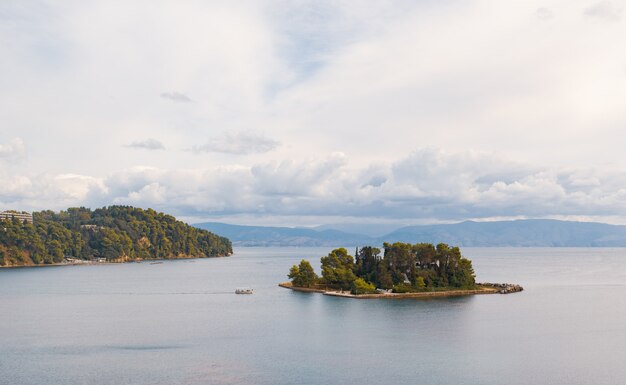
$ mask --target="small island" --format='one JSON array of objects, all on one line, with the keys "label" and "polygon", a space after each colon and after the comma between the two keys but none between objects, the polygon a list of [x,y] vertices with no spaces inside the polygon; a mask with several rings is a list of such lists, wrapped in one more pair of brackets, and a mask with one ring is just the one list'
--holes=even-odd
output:
[{"label": "small island", "polygon": [[288,277],[292,280],[278,285],[282,287],[305,292],[318,292],[327,295],[351,298],[420,298],[482,294],[506,294],[522,291],[523,287],[513,284],[501,283],[476,283],[474,271],[471,260],[463,257],[458,247],[451,247],[443,243],[436,245],[425,243],[412,244],[397,242],[392,244],[384,243],[383,254],[379,248],[368,246],[355,250],[355,257],[351,256],[345,248],[339,248],[331,251],[328,255],[321,258],[322,277],[317,275],[309,261],[303,259],[299,265],[292,265]]}]

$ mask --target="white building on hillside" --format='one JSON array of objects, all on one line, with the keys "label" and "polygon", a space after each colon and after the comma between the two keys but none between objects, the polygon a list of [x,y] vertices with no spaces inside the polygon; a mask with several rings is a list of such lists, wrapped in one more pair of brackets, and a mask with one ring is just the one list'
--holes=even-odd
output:
[{"label": "white building on hillside", "polygon": [[8,210],[6,211],[0,212],[0,220],[11,220],[15,218],[23,222],[33,224],[33,217],[31,213],[25,212],[20,212],[12,210]]}]

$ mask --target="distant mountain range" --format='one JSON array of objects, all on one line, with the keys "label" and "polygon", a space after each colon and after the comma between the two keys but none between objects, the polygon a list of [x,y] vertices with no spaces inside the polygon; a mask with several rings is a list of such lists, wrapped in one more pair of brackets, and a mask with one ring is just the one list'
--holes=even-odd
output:
[{"label": "distant mountain range", "polygon": [[360,245],[366,243],[374,244],[376,239],[365,235],[348,233],[340,230],[328,229],[252,226],[234,225],[214,222],[194,224],[193,226],[210,231],[215,231],[215,233],[228,238],[237,246],[327,246],[350,245]]},{"label": "distant mountain range", "polygon": [[[381,236],[376,236],[375,226],[364,226],[368,234],[342,231],[329,224],[315,228],[270,227],[233,225],[212,222],[193,225],[228,238],[237,246],[345,246],[382,245],[383,242],[408,242],[412,243],[423,242],[437,243],[442,242],[452,245],[471,247],[507,246],[532,247],[626,247],[626,226],[589,222],[578,222],[540,219],[490,222],[477,222],[469,221],[453,224],[425,225],[401,227]],[[359,228],[354,226],[338,225],[341,229],[350,228]]]}]

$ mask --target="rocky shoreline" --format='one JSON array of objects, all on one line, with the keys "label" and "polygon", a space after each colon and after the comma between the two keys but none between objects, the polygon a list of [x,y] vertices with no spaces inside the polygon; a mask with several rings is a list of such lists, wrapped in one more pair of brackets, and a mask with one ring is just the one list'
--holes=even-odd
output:
[{"label": "rocky shoreline", "polygon": [[477,285],[485,287],[490,287],[496,289],[499,294],[508,294],[513,293],[520,292],[524,290],[522,286],[516,284],[502,283],[478,283]]},{"label": "rocky shoreline", "polygon": [[385,298],[389,299],[416,298],[448,297],[485,294],[508,294],[522,291],[523,289],[520,285],[504,283],[483,283],[477,284],[477,289],[465,290],[452,290],[424,292],[402,293],[391,293],[363,294],[357,295],[353,294],[348,291],[340,291],[315,288],[294,287],[291,282],[282,282],[278,286],[296,291],[307,292],[320,293],[324,295],[339,297],[361,299],[370,299]]}]

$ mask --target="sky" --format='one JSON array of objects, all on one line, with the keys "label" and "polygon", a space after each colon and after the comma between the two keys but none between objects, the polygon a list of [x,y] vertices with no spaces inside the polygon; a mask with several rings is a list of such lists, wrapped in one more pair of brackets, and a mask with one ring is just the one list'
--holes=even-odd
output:
[{"label": "sky", "polygon": [[84,206],[93,208],[118,204],[158,209],[192,223],[214,221],[239,224],[305,226],[333,223],[427,224],[475,220],[550,218],[626,224],[626,48],[626,2],[602,0],[537,1],[533,0],[313,1],[27,1],[0,0],[0,209],[39,210]]}]

